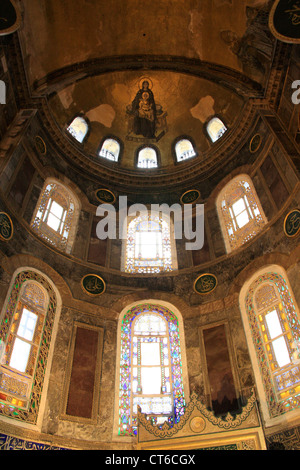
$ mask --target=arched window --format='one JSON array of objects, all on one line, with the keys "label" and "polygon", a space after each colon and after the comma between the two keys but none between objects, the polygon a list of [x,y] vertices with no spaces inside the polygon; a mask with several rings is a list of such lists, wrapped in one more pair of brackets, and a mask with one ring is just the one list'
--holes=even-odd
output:
[{"label": "arched window", "polygon": [[115,412],[119,435],[132,435],[136,433],[137,425],[137,407],[140,406],[142,413],[146,413],[155,424],[160,424],[167,420],[170,424],[178,422],[184,411],[185,404],[184,383],[182,372],[182,354],[178,318],[169,309],[163,306],[146,303],[131,308],[121,319],[122,321],[120,335],[120,364],[118,372],[119,381],[118,392],[118,401],[119,405]]},{"label": "arched window", "polygon": [[138,153],[137,163],[137,167],[142,169],[146,169],[157,168],[158,166],[158,162],[157,153],[155,149],[151,147],[143,147],[145,148],[140,149]]},{"label": "arched window", "polygon": [[[6,361],[11,368],[23,373],[27,372],[30,375],[32,375],[32,360],[28,360],[34,355],[32,353],[34,349],[37,349],[40,335],[35,335],[36,331],[41,331],[44,323],[46,304],[46,293],[37,285],[31,282],[26,285],[21,296],[20,301],[15,318],[19,319],[18,328],[11,327],[11,343],[13,346],[9,352],[10,359]],[[7,350],[5,356],[8,356]]]},{"label": "arched window", "polygon": [[261,396],[261,403],[266,420],[277,417],[300,407],[300,362],[299,358],[300,324],[296,305],[284,270],[278,266],[270,266],[257,273],[244,285],[240,297],[240,303],[250,352],[254,367],[254,371],[258,371],[256,378],[259,392]]},{"label": "arched window", "polygon": [[8,300],[1,318],[0,339],[1,354],[0,375],[0,415],[13,418],[21,421],[36,424],[40,405],[45,373],[57,307],[57,297],[52,287],[46,278],[38,272],[27,269],[20,272],[14,277]]},{"label": "arched window", "polygon": [[89,127],[87,122],[83,117],[79,116],[76,116],[71,123],[67,128],[67,130],[78,142],[83,143],[83,142],[87,135],[89,130]]},{"label": "arched window", "polygon": [[207,123],[206,128],[207,132],[210,138],[213,143],[220,139],[227,130],[227,128],[220,118],[216,117],[214,117]]},{"label": "arched window", "polygon": [[177,142],[175,146],[175,150],[177,162],[178,162],[189,159],[195,156],[196,156],[196,151],[195,153],[194,147],[191,141],[187,139],[182,139]]},{"label": "arched window", "polygon": [[111,138],[107,138],[103,143],[99,152],[99,156],[112,161],[117,162],[119,158],[120,150],[120,146],[119,142],[115,139]]},{"label": "arched window", "polygon": [[167,271],[171,271],[176,268],[175,263],[175,248],[171,242],[171,236],[170,221],[165,220],[159,215],[152,214],[149,212],[134,218],[128,223],[125,247],[125,262],[124,271],[130,273],[157,273]]},{"label": "arched window", "polygon": [[75,235],[79,211],[78,202],[69,189],[54,180],[47,180],[45,184],[37,205],[32,221],[31,226],[33,230],[37,232],[39,236],[45,239],[46,241],[62,251],[70,252]]},{"label": "arched window", "polygon": [[229,252],[241,246],[259,233],[265,225],[267,221],[250,177],[246,175],[239,175],[227,184],[220,193],[217,199],[217,208],[224,238],[227,250]]}]

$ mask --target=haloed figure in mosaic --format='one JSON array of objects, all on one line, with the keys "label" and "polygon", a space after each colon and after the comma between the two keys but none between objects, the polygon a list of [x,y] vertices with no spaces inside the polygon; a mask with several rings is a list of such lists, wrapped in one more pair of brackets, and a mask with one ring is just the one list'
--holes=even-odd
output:
[{"label": "haloed figure in mosaic", "polygon": [[136,135],[141,135],[147,138],[155,138],[156,122],[156,107],[153,93],[150,88],[149,81],[144,80],[141,88],[136,95],[132,103],[132,111],[134,118],[133,128]]}]

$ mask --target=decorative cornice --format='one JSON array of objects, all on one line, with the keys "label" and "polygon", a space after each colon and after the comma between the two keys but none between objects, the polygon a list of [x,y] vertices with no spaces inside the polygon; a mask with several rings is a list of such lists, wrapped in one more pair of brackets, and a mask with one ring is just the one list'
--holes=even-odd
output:
[{"label": "decorative cornice", "polygon": [[31,91],[34,96],[46,96],[61,89],[70,84],[91,76],[95,76],[114,72],[125,71],[154,70],[168,71],[189,74],[208,80],[225,87],[238,94],[244,97],[263,97],[263,89],[261,85],[239,72],[227,67],[191,58],[163,55],[123,55],[91,59],[64,67],[53,72],[34,82]]},{"label": "decorative cornice", "polygon": [[251,129],[255,124],[261,105],[255,105],[251,99],[245,104],[236,127],[231,131],[218,143],[208,151],[203,153],[201,159],[193,160],[188,167],[169,167],[152,172],[150,177],[149,173],[137,172],[133,169],[124,168],[120,165],[113,165],[108,162],[100,163],[96,156],[87,154],[68,139],[56,122],[52,115],[47,99],[40,99],[39,118],[44,131],[47,135],[51,146],[56,150],[57,154],[71,164],[73,168],[77,167],[80,171],[99,183],[106,184],[109,180],[110,186],[121,191],[125,189],[130,192],[130,187],[134,187],[134,192],[144,194],[148,187],[152,193],[154,187],[159,187],[161,192],[165,189],[166,193],[172,188],[181,190],[179,185],[185,188],[191,185],[198,185],[236,159],[240,150],[247,141]]},{"label": "decorative cornice", "polygon": [[[161,192],[180,191],[190,186],[198,187],[207,180],[215,177],[218,172],[224,174],[225,168],[231,167],[235,160],[239,166],[239,153],[247,141],[261,111],[268,110],[273,113],[277,103],[283,77],[283,71],[289,56],[290,46],[286,44],[276,44],[272,68],[268,78],[266,90],[242,74],[229,68],[190,58],[167,56],[116,56],[89,60],[57,70],[35,84],[31,90],[28,82],[18,35],[14,33],[7,43],[10,60],[10,73],[16,90],[20,109],[37,109],[41,127],[49,139],[49,144],[59,157],[97,184],[106,184],[108,180],[116,191],[130,193],[130,189],[134,188],[134,194],[151,192],[157,187]],[[202,158],[193,161],[186,165],[162,168],[149,174],[124,168],[120,165],[113,165],[108,162],[99,162],[95,155],[90,155],[71,141],[57,123],[51,112],[46,95],[74,81],[95,75],[121,70],[143,70],[141,69],[173,71],[206,78],[232,90],[244,98],[245,104],[237,120],[237,124],[223,138],[207,151],[202,153]]]}]

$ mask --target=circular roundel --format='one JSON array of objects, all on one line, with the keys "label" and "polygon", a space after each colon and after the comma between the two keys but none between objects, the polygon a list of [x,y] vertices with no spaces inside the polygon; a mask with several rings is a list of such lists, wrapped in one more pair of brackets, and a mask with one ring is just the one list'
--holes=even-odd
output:
[{"label": "circular roundel", "polygon": [[190,427],[193,432],[198,433],[202,432],[205,428],[206,424],[204,419],[202,417],[196,416],[190,422]]},{"label": "circular roundel", "polygon": [[100,189],[96,191],[96,196],[98,200],[102,203],[107,204],[114,204],[116,200],[116,198],[114,194],[109,190],[105,189]]},{"label": "circular roundel", "polygon": [[199,276],[194,283],[194,290],[197,294],[206,295],[210,294],[217,286],[217,277],[212,274],[206,273]]},{"label": "circular roundel", "polygon": [[99,276],[94,274],[89,274],[85,276],[84,276],[81,282],[81,286],[83,290],[87,295],[94,296],[98,296],[104,293],[106,289],[106,285],[104,280]]},{"label": "circular roundel", "polygon": [[12,238],[13,234],[13,224],[11,219],[9,215],[4,212],[0,212],[0,239],[3,241],[8,241]]},{"label": "circular roundel", "polygon": [[47,149],[46,145],[44,141],[40,136],[36,136],[35,139],[35,144],[38,151],[41,155],[45,155],[47,153]]},{"label": "circular roundel", "polygon": [[181,197],[180,200],[181,204],[192,204],[197,202],[197,201],[200,197],[200,193],[198,190],[194,189],[186,191]]},{"label": "circular roundel", "polygon": [[249,145],[249,149],[251,153],[254,153],[258,151],[260,147],[262,142],[262,138],[261,138],[260,134],[255,134],[250,141]]},{"label": "circular roundel", "polygon": [[287,237],[292,238],[296,237],[300,232],[300,210],[298,209],[294,209],[288,213],[284,221],[284,231]]}]

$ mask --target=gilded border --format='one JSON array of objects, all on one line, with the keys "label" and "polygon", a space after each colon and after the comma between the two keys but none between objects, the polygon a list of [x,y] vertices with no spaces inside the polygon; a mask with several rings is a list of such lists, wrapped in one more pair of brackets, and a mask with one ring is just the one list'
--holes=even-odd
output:
[{"label": "gilded border", "polygon": [[[218,282],[217,278],[214,274],[208,273],[204,273],[197,277],[198,278],[194,281],[193,288],[194,292],[198,294],[199,295],[208,295],[212,293],[216,288],[218,284]],[[196,289],[196,284],[200,278],[204,277],[205,276],[210,276],[214,278],[216,282],[216,284],[214,288],[208,292],[206,293],[202,293],[197,290]]]},{"label": "gilded border", "polygon": [[[115,194],[111,191],[105,188],[100,188],[95,191],[95,195],[99,202],[108,204],[112,205],[116,202],[116,198]],[[100,191],[104,191],[109,193],[113,197],[113,201],[111,202],[104,201],[104,200],[99,197],[97,193]]]},{"label": "gilded border", "polygon": [[[84,276],[81,281],[81,287],[83,291],[85,294],[90,296],[91,297],[98,297],[102,295],[106,290],[106,284],[102,277],[98,275],[94,274],[88,274]],[[101,293],[97,294],[92,294],[87,291],[83,284],[85,279],[90,276],[92,276],[97,278],[101,280],[103,284],[103,290]]]},{"label": "gilded border", "polygon": [[281,34],[275,29],[274,22],[274,16],[278,5],[281,0],[276,0],[270,12],[269,19],[269,27],[271,31],[272,34],[279,40],[287,43],[294,44],[300,44],[300,38],[297,39],[288,37]]},{"label": "gilded border", "polygon": [[3,213],[9,220],[11,225],[11,234],[9,238],[6,238],[1,235],[1,232],[0,235],[0,240],[4,241],[8,241],[12,239],[14,232],[14,228],[12,220],[10,216],[5,212],[0,212],[0,217]]},{"label": "gilded border", "polygon": [[[195,189],[191,189],[183,193],[180,199],[180,203],[184,205],[187,205],[195,203],[198,201],[201,195],[199,191],[200,190]],[[183,197],[190,192],[191,192],[194,191],[198,193],[198,197],[193,201],[190,203],[184,203],[183,201]]]},{"label": "gilded border", "polygon": [[16,31],[20,28],[22,22],[22,18],[21,13],[19,8],[16,4],[14,0],[10,0],[11,3],[15,11],[16,15],[16,20],[14,24],[8,28],[0,31],[0,36],[4,36],[15,32]]},{"label": "gilded border", "polygon": [[297,208],[296,208],[292,210],[286,215],[283,226],[285,235],[289,238],[295,238],[299,235],[300,231],[300,225],[297,231],[294,235],[289,235],[286,231],[286,223],[287,219],[293,212],[298,211],[298,212],[300,216],[300,210]]}]

